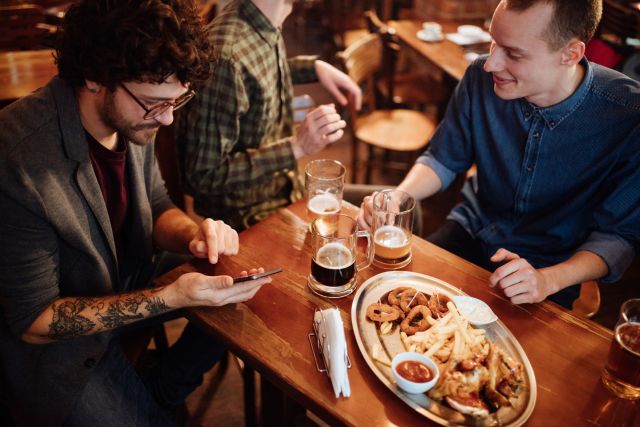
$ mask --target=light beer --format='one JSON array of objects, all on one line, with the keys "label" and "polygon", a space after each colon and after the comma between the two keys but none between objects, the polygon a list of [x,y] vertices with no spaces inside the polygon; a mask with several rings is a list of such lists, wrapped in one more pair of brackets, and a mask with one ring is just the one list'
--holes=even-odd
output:
[{"label": "light beer", "polygon": [[313,196],[307,201],[307,208],[310,219],[311,222],[317,218],[338,214],[340,210],[340,202],[336,195],[329,193],[321,193]]},{"label": "light beer", "polygon": [[311,266],[311,273],[314,279],[320,284],[324,286],[335,287],[346,285],[354,278],[356,272],[355,259],[349,248],[337,242],[332,242],[321,247],[312,261]]},{"label": "light beer", "polygon": [[376,229],[374,235],[375,261],[390,265],[406,262],[411,255],[411,240],[403,228],[392,225],[385,225]]}]

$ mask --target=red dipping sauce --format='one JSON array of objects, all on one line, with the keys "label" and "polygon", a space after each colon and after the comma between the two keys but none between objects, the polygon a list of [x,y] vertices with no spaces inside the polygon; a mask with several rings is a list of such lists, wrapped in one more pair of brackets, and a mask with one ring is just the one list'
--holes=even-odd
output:
[{"label": "red dipping sauce", "polygon": [[396,366],[396,370],[399,375],[405,379],[412,382],[418,383],[422,383],[430,381],[433,377],[433,373],[428,366],[418,361],[408,360],[400,363]]}]

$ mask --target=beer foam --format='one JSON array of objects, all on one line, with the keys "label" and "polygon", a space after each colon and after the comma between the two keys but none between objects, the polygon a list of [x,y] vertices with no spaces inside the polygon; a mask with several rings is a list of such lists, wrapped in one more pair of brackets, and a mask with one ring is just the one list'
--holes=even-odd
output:
[{"label": "beer foam", "polygon": [[340,269],[348,267],[354,262],[351,251],[344,245],[338,242],[331,242],[319,249],[315,258],[315,262],[322,267],[329,269]]},{"label": "beer foam", "polygon": [[324,214],[328,214],[337,213],[340,209],[340,203],[338,199],[334,194],[328,193],[323,193],[313,196],[308,202],[308,209],[313,212],[320,215]]},{"label": "beer foam", "polygon": [[374,236],[374,241],[380,245],[390,248],[399,248],[407,245],[409,240],[407,235],[403,229],[399,227],[392,225],[385,225],[375,230]]}]

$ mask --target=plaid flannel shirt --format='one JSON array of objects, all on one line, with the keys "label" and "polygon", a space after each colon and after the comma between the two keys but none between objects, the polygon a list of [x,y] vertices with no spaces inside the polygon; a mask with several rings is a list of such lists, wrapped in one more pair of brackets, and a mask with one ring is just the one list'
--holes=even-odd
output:
[{"label": "plaid flannel shirt", "polygon": [[204,87],[199,89],[196,98],[180,112],[177,129],[185,191],[195,197],[194,208],[201,215],[223,220],[240,231],[300,197],[301,189],[290,139],[293,131],[292,106],[292,81],[303,83],[317,80],[314,67],[315,57],[297,57],[287,61],[282,35],[250,0],[232,1],[210,25],[209,34],[214,50],[213,74]]}]

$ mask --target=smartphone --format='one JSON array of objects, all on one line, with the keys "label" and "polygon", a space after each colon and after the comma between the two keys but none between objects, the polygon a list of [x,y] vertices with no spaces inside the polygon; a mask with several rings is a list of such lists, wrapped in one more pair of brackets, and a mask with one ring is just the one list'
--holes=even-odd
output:
[{"label": "smartphone", "polygon": [[247,277],[238,277],[233,279],[233,283],[238,283],[247,281],[254,280],[272,275],[280,272],[283,271],[282,267],[279,267],[272,270],[246,276]]}]

